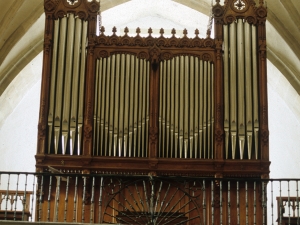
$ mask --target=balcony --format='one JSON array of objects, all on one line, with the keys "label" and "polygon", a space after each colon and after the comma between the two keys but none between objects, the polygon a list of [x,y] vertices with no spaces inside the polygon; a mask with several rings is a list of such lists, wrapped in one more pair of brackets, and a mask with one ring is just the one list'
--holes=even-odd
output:
[{"label": "balcony", "polygon": [[86,174],[76,171],[58,171],[54,173],[39,173],[1,172],[0,201],[0,223],[8,223],[12,221],[27,221],[35,223],[45,223],[50,222],[63,223],[138,224],[300,224],[299,201],[299,179],[220,178],[206,177],[179,177],[147,176],[120,174]]}]

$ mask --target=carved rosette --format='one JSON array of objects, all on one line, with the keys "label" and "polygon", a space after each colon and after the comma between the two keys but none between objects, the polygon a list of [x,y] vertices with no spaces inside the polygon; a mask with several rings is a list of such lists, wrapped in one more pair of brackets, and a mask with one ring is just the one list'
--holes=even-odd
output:
[{"label": "carved rosette", "polygon": [[59,0],[47,0],[44,4],[45,13],[46,12],[50,12],[56,8],[59,2]]},{"label": "carved rosette", "polygon": [[217,4],[213,7],[212,12],[215,17],[221,17],[222,16],[224,12],[224,8],[219,4]]}]

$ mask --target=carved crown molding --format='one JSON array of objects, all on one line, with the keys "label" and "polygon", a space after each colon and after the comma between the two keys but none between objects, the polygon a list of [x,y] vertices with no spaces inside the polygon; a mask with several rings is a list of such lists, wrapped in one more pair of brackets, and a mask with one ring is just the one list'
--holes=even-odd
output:
[{"label": "carved crown molding", "polygon": [[73,13],[77,16],[82,19],[87,20],[89,16],[89,14],[96,14],[99,10],[100,6],[98,2],[95,0],[45,0],[44,7],[45,13],[53,14],[54,19],[62,18],[63,17],[69,13]]}]

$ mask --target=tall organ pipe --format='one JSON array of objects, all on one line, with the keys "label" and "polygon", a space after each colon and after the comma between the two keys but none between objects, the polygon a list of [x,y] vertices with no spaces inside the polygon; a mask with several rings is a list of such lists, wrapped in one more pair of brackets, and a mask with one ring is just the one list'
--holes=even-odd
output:
[{"label": "tall organ pipe", "polygon": [[51,148],[53,129],[53,123],[55,106],[54,102],[55,102],[56,79],[57,79],[56,73],[57,69],[57,60],[58,52],[57,54],[58,49],[59,31],[59,26],[60,20],[55,20],[54,24],[54,28],[53,47],[52,64],[51,71],[51,75],[50,94],[49,108],[48,121],[48,154],[52,153],[51,152]]},{"label": "tall organ pipe", "polygon": [[[259,129],[258,112],[258,95],[257,66],[257,44],[256,29],[255,25],[251,25],[246,21],[242,19],[238,19],[238,20],[229,25],[223,25],[224,37],[224,42],[223,46],[224,54],[224,111],[225,148],[225,156],[227,160],[230,156],[228,148],[231,147],[231,158],[234,159],[239,156],[240,159],[251,159],[253,155],[258,159],[258,133]],[[231,139],[227,138],[230,133]]]},{"label": "tall organ pipe", "polygon": [[59,47],[58,56],[57,77],[56,94],[56,98],[55,102],[57,103],[55,109],[55,131],[54,144],[55,154],[59,153],[58,152],[60,140],[61,126],[62,117],[63,91],[64,76],[65,68],[65,53],[66,47],[65,49],[66,41],[67,19],[66,17],[65,17],[61,19],[59,37]]},{"label": "tall organ pipe", "polygon": [[237,26],[237,42],[238,58],[237,62],[238,68],[238,74],[237,78],[238,82],[238,96],[237,94],[238,100],[238,129],[239,143],[240,155],[240,159],[243,159],[244,152],[245,136],[245,61],[244,54],[245,56],[244,35],[244,26],[243,21],[242,19],[238,19]]},{"label": "tall organ pipe", "polygon": [[237,124],[237,75],[236,66],[237,62],[236,41],[236,24],[234,21],[230,26],[229,40],[230,44],[230,129],[231,141],[232,155],[232,159],[235,159],[236,147]]},{"label": "tall organ pipe", "polygon": [[253,125],[252,116],[253,118],[252,111],[252,81],[251,70],[252,72],[251,63],[251,54],[252,52],[250,51],[251,47],[251,28],[250,24],[246,22],[244,26],[245,32],[245,80],[246,106],[246,127],[247,143],[248,155],[248,159],[251,159],[252,141]]},{"label": "tall organ pipe", "polygon": [[213,64],[193,56],[177,56],[171,59],[161,62],[160,67],[160,109],[159,114],[160,140],[159,157],[186,158],[213,158],[213,103]]},{"label": "tall organ pipe", "polygon": [[[55,20],[54,25],[53,50],[51,80],[49,109],[48,122],[49,126],[48,145],[48,153],[63,154],[74,154],[77,146],[77,154],[80,154],[81,137],[76,137],[76,134],[81,135],[80,122],[82,127],[83,117],[83,102],[85,66],[85,52],[87,29],[87,22],[84,22],[73,14],[69,14],[62,18]],[[75,142],[76,138],[79,142]],[[51,150],[52,147],[54,151]]]},{"label": "tall organ pipe", "polygon": [[[102,58],[98,59],[96,64],[97,68],[95,82],[95,98],[94,125],[94,136],[96,140],[94,142],[94,155],[103,156],[126,157],[147,157],[147,131],[149,116],[148,110],[149,98],[149,89],[147,88],[149,84],[149,70],[150,64],[145,60],[139,59],[134,56],[127,54],[115,54],[106,58]],[[96,121],[100,118],[100,124]],[[108,146],[108,152],[106,150]]]},{"label": "tall organ pipe", "polygon": [[74,14],[68,14],[67,21],[67,35],[66,52],[64,78],[63,99],[63,105],[62,126],[62,137],[61,135],[62,143],[62,154],[66,154],[69,134],[70,117],[71,105],[71,91],[72,77],[73,59],[74,45],[74,41],[75,21]]},{"label": "tall organ pipe", "polygon": [[258,159],[258,135],[259,127],[258,108],[258,86],[257,81],[258,83],[257,66],[257,38],[256,27],[252,25],[252,36],[251,40],[252,40],[251,44],[252,48],[252,67],[253,79],[252,77],[253,83],[253,112],[254,118],[253,116],[254,126],[255,146],[255,159]]},{"label": "tall organ pipe", "polygon": [[[75,30],[74,49],[74,53],[72,77],[72,88],[71,109],[70,130],[70,154],[74,154],[75,152],[75,144],[77,125],[78,117],[78,94],[80,81],[80,55],[81,51],[82,27],[82,21],[78,18],[76,18],[75,23]],[[83,48],[85,47],[84,45]]]},{"label": "tall organ pipe", "polygon": [[224,38],[224,42],[223,49],[224,53],[223,57],[224,63],[224,121],[225,141],[225,158],[228,159],[229,147],[229,123],[230,119],[229,114],[229,92],[230,88],[229,83],[230,82],[229,77],[229,37],[228,39],[229,34],[228,25],[224,25],[223,28]]}]

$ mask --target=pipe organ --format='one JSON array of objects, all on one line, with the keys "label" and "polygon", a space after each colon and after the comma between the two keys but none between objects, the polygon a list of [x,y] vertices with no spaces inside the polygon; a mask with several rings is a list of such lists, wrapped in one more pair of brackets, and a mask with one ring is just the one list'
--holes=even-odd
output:
[{"label": "pipe organ", "polygon": [[[263,0],[226,0],[222,6],[219,0],[215,0],[212,9],[212,17],[214,25],[214,37],[210,37],[210,30],[205,38],[200,38],[196,29],[194,38],[188,38],[184,29],[182,38],[176,38],[176,29],[172,29],[172,37],[166,39],[161,28],[159,38],[152,37],[152,29],[149,28],[147,37],[140,37],[140,28],[136,28],[136,37],[128,37],[128,27],[124,31],[124,35],[118,36],[114,27],[112,36],[105,35],[105,28],[101,27],[100,34],[96,36],[97,20],[100,4],[98,0],[44,0],[46,18],[42,80],[36,163],[37,171],[48,171],[48,167],[70,172],[81,172],[85,174],[127,174],[159,176],[241,177],[264,178],[269,176],[269,158],[266,51],[266,30],[265,26],[267,11]],[[218,193],[229,201],[237,202],[234,208],[227,209],[225,202],[219,205],[211,218],[194,224],[210,224],[214,220],[228,224],[236,222],[230,215],[241,215],[247,213],[239,209],[239,198],[253,196],[255,200],[247,202],[258,211],[264,206],[256,206],[257,190],[264,190],[266,184],[260,183],[243,187],[229,184],[225,187],[204,184],[202,212],[194,218],[206,218],[209,206],[214,209],[214,194]],[[152,185],[151,196],[155,196],[155,188],[159,189],[159,193],[174,193],[172,198],[187,199],[177,193],[179,188],[170,181],[167,191]],[[110,213],[119,213],[120,218],[126,217],[129,209],[120,205],[111,206]],[[187,206],[180,208],[179,217],[185,220],[195,215],[195,210],[191,215]],[[87,190],[91,184],[84,178],[83,186],[87,189],[77,192],[88,196]],[[136,182],[135,190],[146,190],[145,183]],[[266,221],[260,212],[254,215],[258,221]],[[117,216],[112,216],[112,223],[117,221]],[[183,184],[193,188],[196,184]],[[233,192],[232,187],[238,188],[238,192]],[[85,199],[78,199],[80,205]],[[131,215],[140,215],[140,211]]]}]

